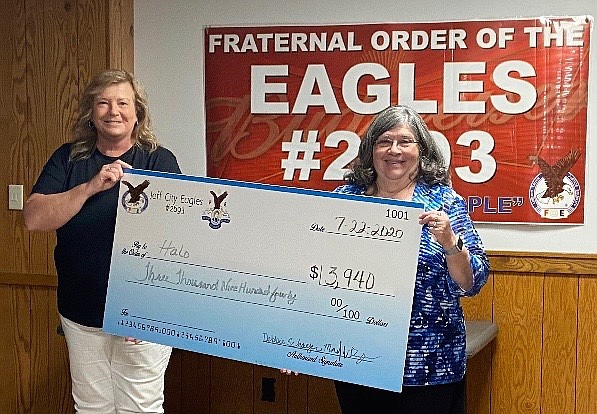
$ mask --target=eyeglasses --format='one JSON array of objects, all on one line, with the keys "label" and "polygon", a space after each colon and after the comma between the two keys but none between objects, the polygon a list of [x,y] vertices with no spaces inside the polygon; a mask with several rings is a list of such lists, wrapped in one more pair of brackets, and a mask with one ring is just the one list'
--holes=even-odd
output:
[{"label": "eyeglasses", "polygon": [[381,149],[385,150],[389,150],[394,144],[399,148],[404,149],[408,148],[412,145],[418,143],[418,141],[412,139],[394,140],[387,138],[379,138],[375,143],[375,147]]}]

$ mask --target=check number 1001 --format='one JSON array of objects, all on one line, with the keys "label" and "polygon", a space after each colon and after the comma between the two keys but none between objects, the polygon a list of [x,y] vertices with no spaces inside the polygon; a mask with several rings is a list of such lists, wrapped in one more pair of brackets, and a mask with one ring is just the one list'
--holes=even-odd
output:
[{"label": "check number 1001", "polygon": [[408,211],[404,210],[388,209],[390,208],[386,209],[386,213],[385,217],[388,218],[392,219],[405,220],[409,220],[409,216]]}]

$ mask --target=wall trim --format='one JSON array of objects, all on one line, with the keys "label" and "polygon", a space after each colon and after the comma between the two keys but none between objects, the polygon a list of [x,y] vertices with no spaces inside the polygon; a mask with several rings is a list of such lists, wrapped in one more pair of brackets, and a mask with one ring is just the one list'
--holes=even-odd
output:
[{"label": "wall trim", "polygon": [[[499,251],[487,251],[490,262],[490,268],[492,272],[522,273],[538,273],[543,274],[566,275],[597,277],[597,254],[556,253],[534,252]],[[45,274],[8,273],[0,272],[0,285],[16,285],[57,287],[57,276]]]},{"label": "wall trim", "polygon": [[8,273],[0,272],[0,285],[12,285],[35,286],[57,287],[57,275],[39,274]]},{"label": "wall trim", "polygon": [[585,275],[597,277],[597,254],[558,253],[536,252],[496,251],[487,251],[490,262],[490,268],[492,272],[515,272],[553,274],[563,275],[567,274],[572,275]]}]

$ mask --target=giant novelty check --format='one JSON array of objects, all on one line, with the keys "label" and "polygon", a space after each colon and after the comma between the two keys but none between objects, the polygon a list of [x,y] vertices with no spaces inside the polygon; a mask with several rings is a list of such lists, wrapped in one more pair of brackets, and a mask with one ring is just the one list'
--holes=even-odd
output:
[{"label": "giant novelty check", "polygon": [[104,324],[104,331],[220,357],[391,390],[401,390],[421,228],[418,222],[422,204],[379,198],[128,169],[121,184]]}]

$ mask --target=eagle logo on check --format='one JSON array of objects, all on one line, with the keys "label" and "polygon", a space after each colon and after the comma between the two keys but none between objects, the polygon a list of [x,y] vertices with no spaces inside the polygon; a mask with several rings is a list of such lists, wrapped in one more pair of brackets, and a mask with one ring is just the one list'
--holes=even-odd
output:
[{"label": "eagle logo on check", "polygon": [[149,180],[145,180],[140,184],[136,186],[125,180],[122,180],[121,183],[129,189],[123,193],[121,201],[122,205],[128,213],[135,214],[140,214],[147,208],[148,204],[148,198],[144,191],[150,184]]},{"label": "eagle logo on check", "polygon": [[225,223],[230,223],[230,217],[225,208],[226,204],[224,200],[228,195],[227,191],[224,191],[222,194],[218,195],[213,191],[209,191],[213,199],[213,203],[210,199],[209,208],[203,212],[202,219],[207,221],[209,225],[212,229],[218,229]]}]

